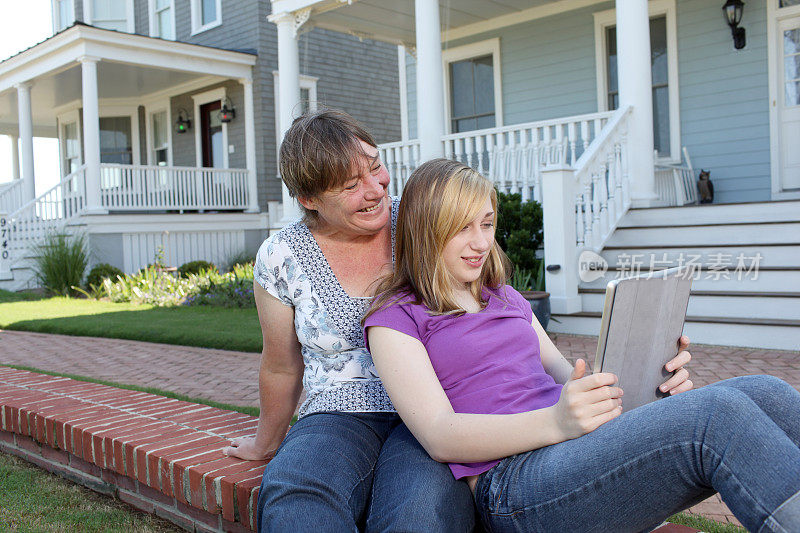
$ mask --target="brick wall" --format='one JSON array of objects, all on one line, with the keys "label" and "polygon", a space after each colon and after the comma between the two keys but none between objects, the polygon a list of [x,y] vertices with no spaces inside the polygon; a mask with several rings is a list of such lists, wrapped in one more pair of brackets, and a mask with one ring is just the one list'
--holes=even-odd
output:
[{"label": "brick wall", "polygon": [[223,455],[221,450],[235,437],[253,435],[258,419],[243,414],[139,392],[8,368],[0,367],[0,449],[102,493],[115,496],[141,509],[161,516],[191,531],[241,531],[254,529],[257,494],[265,461],[243,461]]}]

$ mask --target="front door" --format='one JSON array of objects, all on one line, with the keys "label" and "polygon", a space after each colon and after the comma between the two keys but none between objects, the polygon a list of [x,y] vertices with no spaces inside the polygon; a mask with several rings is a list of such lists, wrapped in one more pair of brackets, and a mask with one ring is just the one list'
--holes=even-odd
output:
[{"label": "front door", "polygon": [[201,132],[202,158],[202,166],[213,168],[224,168],[224,162],[223,129],[219,113],[221,106],[220,101],[214,101],[200,106]]},{"label": "front door", "polygon": [[780,155],[781,187],[782,191],[793,190],[800,190],[800,152],[797,148],[800,137],[800,16],[778,21],[778,37],[780,41],[780,80],[778,92],[778,111],[780,134]]}]

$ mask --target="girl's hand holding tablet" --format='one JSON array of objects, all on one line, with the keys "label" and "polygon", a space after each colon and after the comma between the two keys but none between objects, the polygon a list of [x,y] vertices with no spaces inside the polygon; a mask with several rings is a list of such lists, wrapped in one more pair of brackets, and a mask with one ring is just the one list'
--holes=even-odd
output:
[{"label": "girl's hand holding tablet", "polygon": [[556,420],[565,440],[576,438],[593,431],[603,424],[619,416],[622,412],[622,389],[614,386],[618,381],[616,375],[609,373],[599,373],[585,376],[586,364],[583,359],[578,359],[569,381],[563,386],[559,400],[556,406]]}]

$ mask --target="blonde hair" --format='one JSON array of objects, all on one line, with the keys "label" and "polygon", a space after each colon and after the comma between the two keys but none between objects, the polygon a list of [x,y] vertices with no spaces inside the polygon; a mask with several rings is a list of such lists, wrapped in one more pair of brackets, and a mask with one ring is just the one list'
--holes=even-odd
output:
[{"label": "blonde hair", "polygon": [[[392,274],[381,280],[376,291],[377,295],[364,318],[384,307],[394,304],[410,295],[416,303],[424,303],[433,314],[462,314],[466,312],[456,301],[453,290],[454,279],[444,263],[442,252],[445,246],[465,225],[478,217],[487,197],[491,198],[495,226],[497,221],[497,195],[492,183],[473,169],[459,162],[445,159],[435,159],[421,165],[412,174],[404,189],[398,215],[395,244],[395,264]],[[497,287],[505,282],[511,264],[495,240],[491,248],[479,278],[471,283],[470,290],[477,301],[484,305],[481,293],[483,286]]]}]

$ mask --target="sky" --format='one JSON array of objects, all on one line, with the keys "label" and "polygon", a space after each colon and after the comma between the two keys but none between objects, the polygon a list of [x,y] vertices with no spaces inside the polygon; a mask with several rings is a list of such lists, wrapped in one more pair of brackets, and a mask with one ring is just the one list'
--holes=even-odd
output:
[{"label": "sky", "polygon": [[[23,7],[4,11],[14,15],[0,17],[0,59],[4,59],[49,37],[52,33],[51,0],[26,0]],[[34,168],[37,194],[44,192],[59,181],[58,145],[55,139],[34,138]],[[13,177],[11,161],[12,153],[12,144],[9,136],[0,135],[0,183],[10,181]],[[0,0],[0,6],[17,4],[17,0]]]}]

